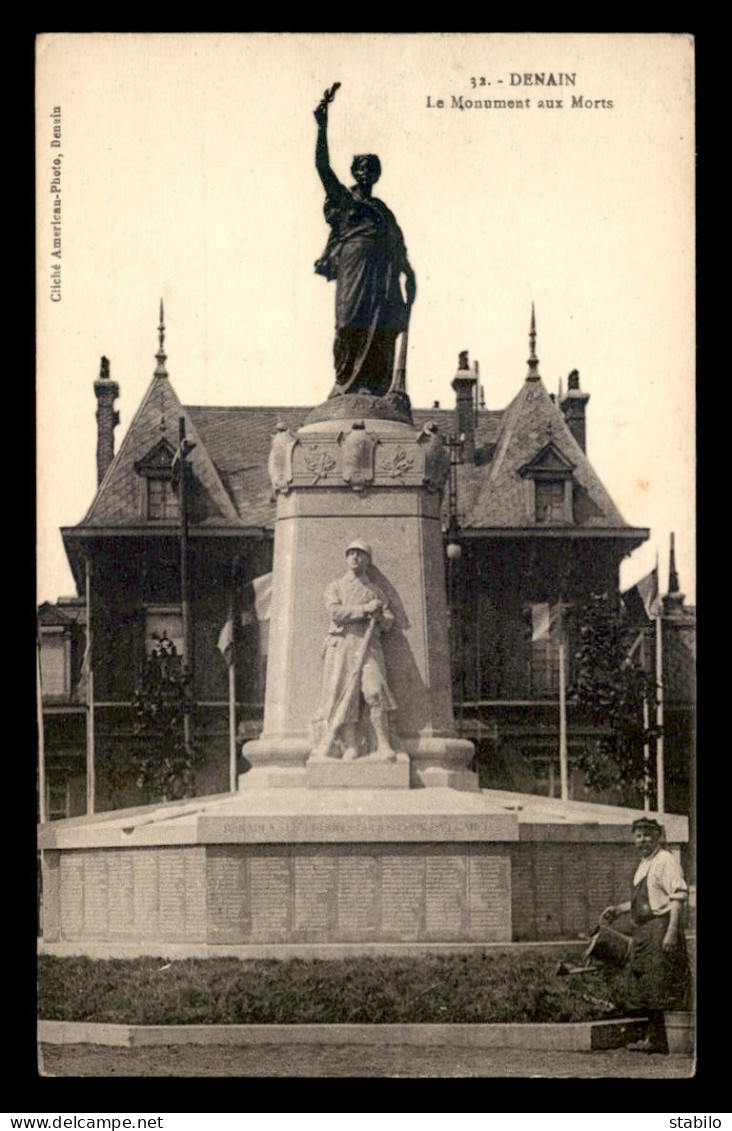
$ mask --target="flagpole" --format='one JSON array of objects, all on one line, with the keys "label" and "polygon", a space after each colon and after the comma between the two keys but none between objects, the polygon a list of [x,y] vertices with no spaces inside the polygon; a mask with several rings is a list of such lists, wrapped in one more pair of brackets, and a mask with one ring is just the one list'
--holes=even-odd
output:
[{"label": "flagpole", "polygon": [[566,801],[569,797],[568,782],[567,727],[566,710],[566,683],[565,660],[565,645],[563,624],[561,625],[558,649],[559,675],[559,750],[561,799]]},{"label": "flagpole", "polygon": [[37,658],[37,715],[38,737],[39,775],[39,818],[41,825],[47,821],[46,802],[45,748],[42,697],[41,662],[40,632],[37,624],[36,648]]},{"label": "flagpole", "polygon": [[232,633],[230,662],[228,666],[229,729],[229,753],[230,791],[233,793],[237,791],[236,719],[236,666],[235,662],[236,648],[236,558],[233,557],[231,567],[229,602],[229,615]]},{"label": "flagpole", "polygon": [[[179,421],[179,446],[178,450],[180,462],[179,497],[180,523],[180,570],[181,604],[183,635],[183,656],[184,672],[189,680],[191,676],[191,635],[188,566],[188,516],[186,482],[186,466],[184,444],[186,437],[185,417],[180,416]],[[187,757],[191,752],[191,723],[189,699],[192,688],[192,682],[186,690],[183,720],[184,742]]]},{"label": "flagpole", "polygon": [[86,615],[87,695],[86,746],[86,808],[87,814],[93,814],[95,810],[95,725],[94,702],[94,681],[92,639],[91,592],[91,567],[89,558],[85,558],[85,585]]}]

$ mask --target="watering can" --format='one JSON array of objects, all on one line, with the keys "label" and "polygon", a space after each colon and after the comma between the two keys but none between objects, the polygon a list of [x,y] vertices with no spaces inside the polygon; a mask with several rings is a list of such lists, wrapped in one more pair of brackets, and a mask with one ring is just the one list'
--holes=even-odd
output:
[{"label": "watering can", "polygon": [[629,959],[632,938],[600,922],[591,933],[589,943],[582,955],[583,964],[579,966],[569,966],[562,961],[555,972],[559,975],[578,975],[590,973],[597,968],[597,964],[617,969],[623,968]]}]

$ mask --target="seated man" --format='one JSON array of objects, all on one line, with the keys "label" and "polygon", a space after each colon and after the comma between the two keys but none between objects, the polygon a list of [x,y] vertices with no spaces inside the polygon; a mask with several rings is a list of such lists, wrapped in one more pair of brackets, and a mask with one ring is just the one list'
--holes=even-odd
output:
[{"label": "seated man", "polygon": [[381,636],[392,628],[394,617],[385,594],[369,577],[368,571],[372,558],[371,546],[362,541],[353,539],[346,549],[347,572],[325,588],[325,606],[331,621],[324,647],[324,665],[320,707],[315,722],[317,741],[312,757],[317,760],[334,757],[333,749],[337,739],[343,745],[343,761],[351,761],[359,757],[359,721],[362,711],[362,700],[367,705],[377,744],[376,751],[370,756],[373,760],[394,761],[396,754],[389,740],[388,713],[397,707],[388,685]]}]

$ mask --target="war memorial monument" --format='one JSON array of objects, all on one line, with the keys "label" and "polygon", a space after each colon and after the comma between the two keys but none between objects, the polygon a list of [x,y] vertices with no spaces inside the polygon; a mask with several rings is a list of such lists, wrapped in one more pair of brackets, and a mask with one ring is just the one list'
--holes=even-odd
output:
[{"label": "war memorial monument", "polygon": [[[628,843],[629,810],[482,790],[472,766],[473,745],[457,736],[453,714],[441,502],[450,467],[450,448],[434,424],[414,428],[406,385],[406,360],[410,310],[417,297],[417,281],[395,216],[373,193],[381,165],[372,153],[353,158],[353,187],[344,187],[330,167],[326,130],[337,83],[317,106],[316,168],[323,184],[330,236],[315,271],[335,286],[334,389],[296,432],[283,419],[272,439],[268,470],[276,503],[272,606],[263,732],[245,745],[238,792],[54,822],[40,832],[44,859],[44,946],[47,953],[122,956],[144,953],[165,955],[343,953],[361,948],[446,944],[479,945],[532,937],[527,923],[544,905],[564,908],[556,931],[575,938],[610,901],[624,896],[632,848]],[[687,838],[686,818],[666,817],[668,841],[677,844]],[[549,867],[550,889],[537,862]]]}]

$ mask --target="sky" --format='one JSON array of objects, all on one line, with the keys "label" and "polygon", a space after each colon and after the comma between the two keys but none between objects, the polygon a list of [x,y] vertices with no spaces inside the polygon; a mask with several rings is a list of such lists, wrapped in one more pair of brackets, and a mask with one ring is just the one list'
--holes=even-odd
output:
[{"label": "sky", "polygon": [[101,34],[53,34],[37,40],[37,601],[75,592],[58,528],[81,521],[96,492],[95,380],[104,354],[120,387],[117,450],[154,373],[159,299],[165,299],[167,370],[182,404],[318,404],[333,383],[334,285],[312,271],[327,239],[322,187],[314,168],[315,108],[326,87],[341,82],[328,119],[331,165],[346,184],[353,153],[377,152],[384,170],[374,193],[392,208],[402,229],[419,288],[410,324],[407,387],[414,406],[454,405],[451,382],[462,349],[478,360],[487,408],[504,409],[526,378],[532,301],[536,308],[538,370],[551,393],[576,368],[588,394],[587,443],[590,460],[629,525],[651,528],[651,539],[622,564],[621,585],[630,586],[659,562],[662,592],[667,584],[669,532],[674,531],[681,589],[695,603],[695,339],[693,44],[687,36],[536,34]]}]

